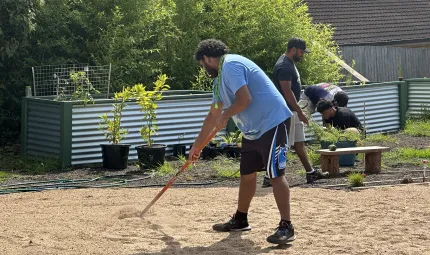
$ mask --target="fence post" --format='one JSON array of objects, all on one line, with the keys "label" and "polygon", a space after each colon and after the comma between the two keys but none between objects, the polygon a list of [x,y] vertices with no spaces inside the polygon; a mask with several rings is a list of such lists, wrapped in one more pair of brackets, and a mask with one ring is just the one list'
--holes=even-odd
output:
[{"label": "fence post", "polygon": [[25,155],[27,153],[28,135],[28,99],[26,98],[22,98],[21,105],[21,132],[20,136],[21,140],[21,154]]},{"label": "fence post", "polygon": [[71,165],[72,135],[72,116],[73,102],[61,102],[60,109],[61,118],[60,121],[60,151],[59,160],[62,168],[70,166]]},{"label": "fence post", "polygon": [[398,83],[399,91],[399,108],[400,122],[400,126],[402,130],[405,126],[406,122],[406,114],[408,110],[408,106],[409,106],[408,102],[409,82],[407,81],[401,81]]}]

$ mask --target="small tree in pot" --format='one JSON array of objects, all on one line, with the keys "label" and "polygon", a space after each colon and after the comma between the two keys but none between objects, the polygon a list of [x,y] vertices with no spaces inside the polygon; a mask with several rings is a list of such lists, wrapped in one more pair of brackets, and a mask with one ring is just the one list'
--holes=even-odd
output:
[{"label": "small tree in pot", "polygon": [[117,92],[113,95],[116,102],[113,104],[113,108],[111,111],[113,114],[112,118],[106,114],[102,115],[99,129],[104,131],[105,136],[111,144],[101,144],[102,151],[103,165],[104,168],[113,169],[123,169],[127,168],[128,159],[129,151],[130,144],[121,144],[119,143],[129,131],[121,127],[121,122],[123,115],[123,111],[126,106],[126,101],[130,99],[133,95],[133,94],[130,88],[123,88],[122,92]]},{"label": "small tree in pot", "polygon": [[156,110],[158,106],[156,102],[162,99],[162,92],[167,90],[171,87],[166,84],[167,79],[167,75],[160,75],[154,85],[153,91],[148,91],[142,84],[138,84],[133,87],[133,91],[136,97],[136,100],[144,116],[143,118],[144,124],[141,129],[140,132],[142,139],[147,143],[144,145],[134,147],[137,151],[138,155],[139,164],[142,169],[151,169],[164,164],[166,145],[160,144],[154,144],[152,137],[157,134],[158,128],[156,124],[157,120]]}]

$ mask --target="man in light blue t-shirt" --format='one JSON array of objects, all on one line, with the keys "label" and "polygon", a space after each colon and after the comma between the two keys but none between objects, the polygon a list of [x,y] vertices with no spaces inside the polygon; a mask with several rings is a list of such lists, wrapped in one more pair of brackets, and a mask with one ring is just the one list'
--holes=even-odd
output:
[{"label": "man in light blue t-shirt", "polygon": [[275,233],[267,238],[268,243],[283,244],[295,240],[294,230],[290,218],[290,199],[288,182],[284,177],[286,168],[287,148],[287,130],[292,113],[288,108],[284,99],[270,79],[263,70],[250,60],[240,55],[229,54],[226,45],[221,41],[210,39],[201,42],[195,54],[196,58],[214,80],[213,89],[214,87],[213,102],[209,112],[204,121],[203,126],[189,154],[192,161],[197,160],[200,154],[195,150],[204,146],[203,141],[215,127],[218,130],[224,127],[229,119],[232,118],[243,135],[242,143],[240,169],[241,176],[237,212],[227,223],[215,224],[212,229],[223,232],[251,230],[247,218],[248,210],[256,189],[256,171],[266,171],[272,182],[274,196],[280,212],[281,220]]}]

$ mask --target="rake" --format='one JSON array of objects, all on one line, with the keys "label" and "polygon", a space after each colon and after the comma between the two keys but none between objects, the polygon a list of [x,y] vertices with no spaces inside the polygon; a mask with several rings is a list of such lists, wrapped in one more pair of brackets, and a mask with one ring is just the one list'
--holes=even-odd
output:
[{"label": "rake", "polygon": [[[192,160],[188,159],[183,165],[180,169],[168,182],[163,188],[154,198],[145,208],[140,214],[139,217],[142,217],[156,202],[163,194],[176,180],[179,175],[186,170],[189,165],[193,162]],[[213,129],[212,131],[207,137],[202,144],[202,148],[196,148],[199,153],[207,143],[208,144],[213,137],[215,136],[218,131],[217,129]]]}]

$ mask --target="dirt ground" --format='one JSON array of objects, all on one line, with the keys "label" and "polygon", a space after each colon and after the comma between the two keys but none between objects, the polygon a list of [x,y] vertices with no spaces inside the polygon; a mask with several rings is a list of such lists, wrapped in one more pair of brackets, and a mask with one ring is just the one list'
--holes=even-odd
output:
[{"label": "dirt ground", "polygon": [[241,233],[216,233],[211,230],[212,224],[225,220],[234,212],[238,188],[219,187],[213,188],[172,188],[167,191],[143,219],[134,216],[153,198],[160,189],[89,189],[48,191],[32,193],[23,193],[0,196],[0,254],[8,255],[37,254],[122,254],[130,255],[187,254],[367,254],[430,254],[430,187],[426,185],[407,185],[407,186],[371,189],[358,192],[299,188],[292,188],[292,219],[296,229],[297,239],[291,245],[281,246],[273,246],[265,241],[266,237],[273,232],[279,219],[271,189],[258,189],[249,213],[249,217],[252,231]]}]

